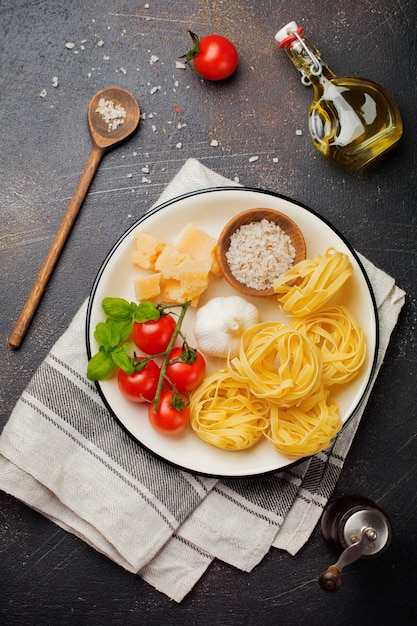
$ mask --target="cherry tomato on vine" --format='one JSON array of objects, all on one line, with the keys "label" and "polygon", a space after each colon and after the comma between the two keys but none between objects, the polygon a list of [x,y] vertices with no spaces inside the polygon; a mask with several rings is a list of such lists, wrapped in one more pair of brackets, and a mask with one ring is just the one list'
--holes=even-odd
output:
[{"label": "cherry tomato on vine", "polygon": [[176,327],[176,322],[172,316],[168,315],[161,315],[157,320],[149,320],[145,322],[134,322],[132,330],[132,338],[137,347],[146,354],[153,355],[165,352],[168,346]]},{"label": "cherry tomato on vine", "polygon": [[236,49],[232,42],[223,36],[216,34],[211,34],[204,37],[200,40],[195,33],[189,31],[191,37],[193,42],[193,48],[180,58],[185,58],[187,63],[192,61],[195,71],[205,79],[215,81],[224,79],[230,76],[236,70],[238,63],[238,54]]},{"label": "cherry tomato on vine", "polygon": [[168,364],[166,370],[166,375],[169,380],[179,392],[183,393],[192,391],[201,383],[205,375],[206,367],[204,358],[201,353],[193,349],[185,347],[175,347],[170,353],[168,359]]},{"label": "cherry tomato on vine", "polygon": [[156,411],[154,409],[154,403],[149,404],[148,414],[151,425],[161,434],[172,435],[179,433],[185,428],[189,421],[190,413],[190,409],[188,403],[188,397],[185,395],[179,395],[168,389],[162,390]]},{"label": "cherry tomato on vine", "polygon": [[142,357],[135,357],[132,361],[136,369],[132,374],[128,374],[120,369],[118,375],[118,385],[121,392],[128,400],[135,402],[153,401],[155,397],[158,385],[160,373],[160,369],[154,361],[150,360],[142,367],[140,363],[146,360]]}]

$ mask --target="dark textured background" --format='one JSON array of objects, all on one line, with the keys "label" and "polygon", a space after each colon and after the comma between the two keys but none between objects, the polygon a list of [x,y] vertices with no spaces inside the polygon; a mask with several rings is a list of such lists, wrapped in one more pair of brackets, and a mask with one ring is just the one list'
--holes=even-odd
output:
[{"label": "dark textured background", "polygon": [[[416,623],[417,522],[416,421],[416,140],[416,0],[339,0],[315,2],[267,0],[210,1],[206,0],[135,1],[131,0],[0,0],[1,102],[0,148],[1,254],[1,427],[35,370],[88,295],[99,266],[111,246],[130,225],[147,210],[188,157],[198,158],[207,166],[246,185],[273,190],[306,204],[332,222],[361,253],[387,272],[407,291],[407,299],[384,363],[334,496],[356,493],[373,498],[391,517],[394,534],[391,548],[380,559],[353,564],[345,571],[343,591],[326,596],[317,586],[318,573],[335,560],[317,530],[296,558],[273,549],[250,575],[216,561],[180,606],[14,499],[0,492],[0,621],[9,624],[165,624],[231,626],[242,624],[389,624],[400,618],[403,624]],[[292,18],[302,24],[334,72],[367,77],[384,85],[396,98],[404,118],[404,136],[401,146],[364,174],[351,174],[335,167],[316,151],[309,138],[306,115],[313,93],[301,85],[295,68],[274,43],[274,33]],[[136,137],[105,156],[22,347],[12,352],[6,343],[89,156],[90,143],[86,125],[86,108],[95,91],[113,83],[127,88],[138,98],[144,117]],[[221,84],[203,82],[190,72],[175,68],[175,59],[189,48],[188,28],[202,35],[217,31],[231,38],[240,52],[240,68],[231,79]],[[65,47],[66,41],[76,43],[72,51]]]}]

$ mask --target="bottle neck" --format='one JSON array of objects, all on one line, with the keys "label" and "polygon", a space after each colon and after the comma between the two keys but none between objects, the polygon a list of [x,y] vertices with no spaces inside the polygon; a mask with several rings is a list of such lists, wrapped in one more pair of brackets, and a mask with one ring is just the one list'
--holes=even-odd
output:
[{"label": "bottle neck", "polygon": [[307,86],[317,84],[323,75],[330,80],[336,76],[327,65],[322,61],[320,52],[313,43],[300,34],[298,34],[293,39],[289,45],[284,46],[287,54],[302,76],[301,80],[303,84]]}]

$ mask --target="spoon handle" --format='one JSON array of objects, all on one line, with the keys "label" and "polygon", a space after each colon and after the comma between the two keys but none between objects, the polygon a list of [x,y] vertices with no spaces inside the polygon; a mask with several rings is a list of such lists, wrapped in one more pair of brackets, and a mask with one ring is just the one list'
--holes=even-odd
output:
[{"label": "spoon handle", "polygon": [[13,348],[18,348],[23,339],[44,292],[51,275],[62,250],[85,198],[89,187],[93,179],[103,155],[103,151],[94,145],[72,198],[68,206],[60,226],[54,238],[49,250],[18,320],[8,341],[9,345]]}]

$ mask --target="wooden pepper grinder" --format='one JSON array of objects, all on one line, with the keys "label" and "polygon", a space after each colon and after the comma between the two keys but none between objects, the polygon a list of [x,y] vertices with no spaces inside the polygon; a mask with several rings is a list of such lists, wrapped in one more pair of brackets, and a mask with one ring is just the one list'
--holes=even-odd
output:
[{"label": "wooden pepper grinder", "polygon": [[391,539],[391,525],[386,515],[379,506],[369,499],[364,497],[351,495],[340,498],[329,505],[322,516],[321,529],[324,539],[331,547],[339,552],[343,551],[336,563],[322,572],[319,578],[319,584],[323,590],[333,592],[338,591],[342,585],[342,578],[341,573],[343,568],[361,558],[366,558],[378,556],[389,546]]}]

